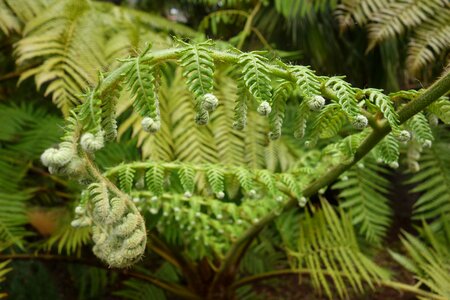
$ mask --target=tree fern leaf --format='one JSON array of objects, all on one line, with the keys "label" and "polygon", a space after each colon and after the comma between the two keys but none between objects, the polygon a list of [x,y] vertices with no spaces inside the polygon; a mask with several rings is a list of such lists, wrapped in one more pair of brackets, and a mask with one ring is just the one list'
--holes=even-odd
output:
[{"label": "tree fern leaf", "polygon": [[335,93],[337,98],[337,102],[341,107],[348,117],[352,122],[359,114],[360,110],[357,104],[358,102],[356,99],[356,94],[352,87],[348,83],[341,79],[336,77],[334,77],[329,79],[326,83],[326,87],[331,88]]},{"label": "tree fern leaf", "polygon": [[179,60],[179,64],[183,69],[183,75],[186,79],[186,81],[189,91],[194,95],[195,99],[196,120],[197,124],[202,125],[206,124],[209,119],[209,110],[205,106],[205,97],[211,94],[214,84],[213,80],[214,70],[214,61],[210,54],[209,48],[212,44],[211,40],[205,42],[193,45],[182,42],[185,47],[182,51],[182,55]]},{"label": "tree fern leaf", "polygon": [[391,133],[384,137],[384,138],[374,149],[374,154],[377,161],[383,162],[387,164],[391,164],[393,166],[398,166],[398,159],[400,154],[399,149],[399,143],[392,133]]},{"label": "tree fern leaf", "polygon": [[359,231],[369,242],[379,243],[386,233],[391,221],[392,212],[386,197],[388,190],[389,182],[377,173],[382,169],[369,159],[364,160],[364,168],[360,168],[359,166],[355,166],[343,176],[339,182],[333,185],[333,188],[340,190],[339,196],[342,200],[340,205],[349,215],[354,225],[359,227]]},{"label": "tree fern leaf", "polygon": [[293,88],[292,84],[289,82],[283,81],[275,88],[273,98],[273,102],[272,111],[269,116],[269,120],[271,128],[271,132],[269,134],[270,139],[274,140],[278,139],[281,135],[281,130],[283,123],[285,115],[286,106],[286,102]]},{"label": "tree fern leaf", "polygon": [[[272,102],[272,93],[271,80],[269,76],[270,73],[265,63],[268,59],[255,52],[250,53],[242,53],[240,54],[238,63],[241,67],[242,76],[242,80],[245,84],[251,94],[260,106],[261,107],[262,103],[266,102],[270,105]],[[266,115],[266,113],[261,113],[262,115]]]},{"label": "tree fern leaf", "polygon": [[381,90],[373,89],[366,89],[363,91],[368,97],[370,102],[376,106],[380,111],[388,122],[392,129],[395,135],[398,135],[400,130],[398,116],[396,112],[391,99],[387,96],[383,94]]},{"label": "tree fern leaf", "polygon": [[[448,5],[435,10],[432,18],[428,17],[424,23],[416,30],[408,45],[408,55],[406,63],[409,70],[414,73],[436,60],[439,55],[449,49],[450,41],[450,6]],[[434,1],[430,1],[431,4]]]},{"label": "tree fern leaf", "polygon": [[423,113],[419,113],[415,115],[412,118],[407,121],[407,126],[411,129],[413,133],[413,137],[422,145],[426,145],[425,146],[429,143],[434,140],[433,134],[432,134],[430,126],[427,119],[426,118]]},{"label": "tree fern leaf", "polygon": [[158,196],[162,195],[164,188],[164,169],[162,166],[158,165],[152,165],[147,171],[145,177],[147,187],[154,195]]},{"label": "tree fern leaf", "polygon": [[[376,265],[361,252],[357,243],[351,223],[346,215],[341,211],[340,216],[338,216],[331,206],[326,201],[322,201],[322,209],[317,211],[312,215],[307,211],[300,224],[297,248],[291,252],[291,255],[297,259],[299,269],[305,267],[312,271],[311,276],[314,287],[324,291],[329,298],[337,297],[344,298],[348,297],[349,289],[348,282],[352,289],[358,292],[363,292],[363,282],[372,288],[382,279],[386,279],[387,273]],[[331,293],[330,281],[339,293],[337,295]]]},{"label": "tree fern leaf", "polygon": [[133,188],[133,184],[134,180],[135,170],[128,166],[121,170],[121,172],[119,174],[120,189],[127,193],[130,193],[132,188]]},{"label": "tree fern leaf", "polygon": [[450,124],[450,100],[446,97],[441,97],[436,101],[431,104],[427,109],[432,113],[434,114],[446,124]]},{"label": "tree fern leaf", "polygon": [[419,163],[421,167],[420,171],[414,174],[407,183],[416,185],[411,191],[422,194],[414,205],[413,216],[414,219],[420,219],[431,220],[439,216],[450,213],[450,165],[450,160],[447,154],[449,144],[445,143],[436,143],[429,149],[425,149],[422,153]]},{"label": "tree fern leaf", "polygon": [[347,120],[345,114],[338,103],[332,103],[325,106],[314,120],[314,122],[309,136],[314,139],[323,138],[325,139],[335,137],[339,132]]},{"label": "tree fern leaf", "polygon": [[289,69],[292,74],[296,80],[297,88],[301,96],[307,100],[315,95],[320,95],[320,83],[317,77],[314,73],[315,72],[308,67],[304,66],[294,66]]},{"label": "tree fern leaf", "polygon": [[181,167],[178,171],[179,178],[182,186],[185,191],[188,192],[192,193],[194,191],[195,185],[195,170],[186,164],[185,166]]},{"label": "tree fern leaf", "polygon": [[224,191],[224,176],[222,172],[219,168],[211,166],[207,168],[206,173],[207,178],[211,188],[212,192],[216,194]]}]

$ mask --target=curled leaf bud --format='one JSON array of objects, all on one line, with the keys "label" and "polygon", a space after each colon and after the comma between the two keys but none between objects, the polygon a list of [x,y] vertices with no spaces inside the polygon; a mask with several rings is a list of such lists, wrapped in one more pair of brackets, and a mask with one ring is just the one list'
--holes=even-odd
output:
[{"label": "curled leaf bud", "polygon": [[187,198],[191,198],[192,197],[192,193],[190,191],[186,191],[184,194],[184,197]]},{"label": "curled leaf bud", "polygon": [[80,140],[80,144],[83,149],[84,150],[88,152],[94,152],[104,147],[104,138],[103,131],[99,131],[99,132],[94,135],[95,134],[89,133],[89,132],[82,135]]},{"label": "curled leaf bud", "polygon": [[435,127],[436,126],[439,124],[439,120],[437,116],[437,115],[434,114],[430,114],[428,117],[428,121],[430,125],[431,126]]},{"label": "curled leaf bud", "polygon": [[310,110],[315,111],[320,111],[325,104],[325,100],[322,96],[318,95],[315,95],[308,100],[307,104]]},{"label": "curled leaf bud", "polygon": [[304,197],[302,197],[298,199],[298,203],[300,207],[304,207],[306,204],[307,203],[307,199]]},{"label": "curled leaf bud", "polygon": [[195,121],[197,125],[206,125],[208,123],[209,119],[209,114],[207,110],[203,110],[199,112],[198,111],[195,117]]},{"label": "curled leaf bud", "polygon": [[430,140],[425,140],[422,145],[424,148],[430,148],[432,145],[432,141]]},{"label": "curled leaf bud", "polygon": [[357,129],[364,129],[368,124],[368,120],[365,116],[361,115],[357,115],[354,119],[352,123],[353,127]]},{"label": "curled leaf bud", "polygon": [[85,212],[85,208],[81,206],[77,206],[75,209],[75,214],[79,215],[83,215]]},{"label": "curled leaf bud", "polygon": [[270,105],[267,101],[263,101],[259,106],[257,110],[258,113],[263,116],[268,116],[272,110]]},{"label": "curled leaf bud", "polygon": [[216,193],[216,197],[219,199],[223,199],[225,195],[223,191],[219,191],[221,192]]},{"label": "curled leaf bud", "polygon": [[254,198],[256,195],[256,191],[253,189],[251,189],[248,194],[250,198]]},{"label": "curled leaf bud", "polygon": [[283,197],[281,196],[277,196],[275,200],[278,202],[282,202],[283,201]]},{"label": "curled leaf bud", "polygon": [[392,169],[397,169],[399,167],[399,163],[395,161],[393,163],[392,161],[389,165],[389,167],[394,168]]},{"label": "curled leaf bud", "polygon": [[203,96],[203,100],[202,105],[205,110],[210,112],[214,111],[217,107],[219,102],[216,96],[210,93],[208,93]]},{"label": "curled leaf bud", "polygon": [[45,150],[43,154],[41,156],[41,160],[44,165],[48,167],[52,167],[55,168],[64,166],[69,163],[69,161],[73,158],[74,154],[74,153],[71,148],[65,147],[59,148],[61,149],[52,148]]},{"label": "curled leaf bud", "polygon": [[144,131],[152,133],[155,133],[160,130],[160,127],[161,125],[159,120],[154,120],[154,119],[150,117],[146,117],[142,119],[141,124],[142,127]]},{"label": "curled leaf bud", "polygon": [[401,142],[407,142],[411,139],[411,135],[409,131],[405,130],[401,130],[397,137],[397,139]]},{"label": "curled leaf bud", "polygon": [[243,130],[245,127],[245,121],[237,121],[233,122],[233,126],[232,124],[233,129],[238,130]]}]

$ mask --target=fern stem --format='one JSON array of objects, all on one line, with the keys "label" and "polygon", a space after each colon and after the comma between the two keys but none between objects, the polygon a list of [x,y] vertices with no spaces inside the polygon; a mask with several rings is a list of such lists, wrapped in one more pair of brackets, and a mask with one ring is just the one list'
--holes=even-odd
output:
[{"label": "fern stem", "polygon": [[103,269],[108,269],[106,270],[117,272],[129,277],[139,279],[150,283],[156,286],[173,294],[181,297],[184,299],[201,299],[201,298],[182,286],[174,283],[168,282],[154,276],[131,271],[127,269],[118,269],[110,268],[103,264],[97,262],[79,258],[74,257],[57,255],[47,254],[7,254],[5,255],[0,255],[0,260],[33,260],[56,261],[62,261],[64,262],[81,264]]},{"label": "fern stem", "polygon": [[[218,289],[223,282],[231,282],[230,278],[234,277],[238,269],[238,266],[246,250],[263,228],[274,220],[279,214],[272,211],[251,227],[235,242],[226,255],[219,271],[214,278],[211,290]],[[389,123],[385,119],[380,125],[377,130],[373,130],[372,132],[357,149],[351,162],[346,164],[341,163],[333,168],[320,178],[308,185],[303,192],[304,197],[310,197],[317,193],[320,189],[331,184],[343,173],[353,166],[375,147],[391,130]],[[399,112],[400,125],[410,118],[421,111],[433,102],[450,90],[450,70],[428,88],[418,97],[403,107]],[[285,211],[297,205],[297,199],[291,198],[285,205],[283,209]]]},{"label": "fern stem", "polygon": [[[277,270],[246,277],[235,282],[232,286],[233,290],[244,285],[252,284],[259,281],[281,276],[298,276],[303,274],[306,275],[310,275],[316,271],[308,269],[299,269],[295,270],[289,269],[285,269],[281,270]],[[442,296],[422,290],[414,286],[398,282],[387,280],[383,280],[379,282],[379,286],[384,286],[393,289],[410,293],[430,299],[439,300],[445,300],[446,298]],[[324,275],[329,276],[333,276],[332,272],[326,271],[322,271]],[[340,276],[346,276],[346,273],[340,273]]]},{"label": "fern stem", "polygon": [[244,28],[242,32],[241,33],[241,38],[237,46],[238,49],[242,49],[242,47],[248,35],[249,36],[250,35],[254,18],[260,9],[261,5],[261,1],[258,1],[251,13],[248,17],[244,26]]}]

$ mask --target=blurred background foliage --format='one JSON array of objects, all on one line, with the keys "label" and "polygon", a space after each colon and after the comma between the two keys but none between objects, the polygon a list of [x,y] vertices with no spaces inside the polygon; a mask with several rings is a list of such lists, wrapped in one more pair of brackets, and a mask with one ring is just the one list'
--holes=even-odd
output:
[{"label": "blurred background foliage", "polygon": [[[323,75],[345,75],[347,80],[357,87],[372,87],[391,92],[401,89],[419,89],[433,81],[450,61],[450,6],[446,0],[263,0],[126,0],[102,1],[74,0],[0,0],[0,171],[0,251],[6,255],[15,255],[23,259],[11,261],[0,258],[0,298],[8,293],[11,299],[110,299],[119,298],[142,299],[165,299],[165,294],[159,289],[134,277],[131,271],[106,271],[90,254],[88,230],[70,228],[74,202],[80,191],[79,183],[62,179],[49,173],[39,162],[41,152],[58,141],[62,133],[63,118],[78,101],[86,88],[95,84],[100,70],[105,72],[114,68],[117,58],[136,55],[149,41],[155,50],[170,47],[173,43],[172,36],[200,41],[209,38],[229,43],[242,50],[266,50],[290,63],[308,65]],[[250,114],[249,128],[254,134],[245,136],[229,128],[227,121],[232,112],[226,104],[218,108],[210,125],[206,127],[186,126],[193,118],[194,112],[185,100],[190,97],[178,68],[174,64],[163,70],[160,95],[162,118],[168,124],[160,135],[149,136],[139,130],[140,119],[131,114],[126,92],[118,104],[122,124],[119,130],[120,143],[109,145],[97,155],[96,160],[103,167],[144,158],[167,161],[214,162],[241,164],[278,171],[294,168],[294,162],[304,154],[304,149],[288,134],[275,142],[266,140],[267,125],[259,116]],[[443,250],[449,242],[448,219],[419,232],[432,247],[428,252],[420,251],[424,242],[411,235],[405,235],[401,241],[411,254],[410,271],[425,274],[440,265],[432,259],[449,256]],[[258,247],[252,248],[243,261],[242,272],[246,274],[258,273],[286,263],[286,256],[276,251],[277,227],[287,226],[289,217],[284,224],[277,224],[262,233]],[[393,207],[396,211],[382,207],[388,221],[370,226],[371,215],[364,219],[375,232],[367,243],[391,239],[400,232],[391,228],[392,214],[401,218],[400,228],[411,230],[409,216],[401,216],[404,206]],[[179,281],[178,271],[155,256],[145,260],[138,270],[172,282]],[[234,102],[237,87],[231,79],[233,70],[219,69],[215,91],[226,102]],[[448,148],[448,133],[442,132],[443,139],[424,156],[429,165],[442,166],[444,174],[450,174],[448,159],[441,164],[437,161]],[[373,167],[362,171],[355,168],[350,175],[358,178],[358,172],[370,176],[387,172]],[[381,201],[386,204],[387,183],[379,178]],[[450,187],[450,176],[442,176],[431,183]],[[254,299],[254,292],[241,288],[239,298]],[[28,260],[33,252],[46,253],[42,261]],[[434,241],[427,231],[440,232],[441,241]],[[414,199],[404,197],[405,205],[410,212]],[[338,194],[329,190],[327,197],[336,199]],[[362,228],[360,239],[371,234]],[[413,276],[401,273],[409,281]],[[306,295],[312,297],[312,292],[307,290]],[[59,264],[58,259],[69,263]]]}]

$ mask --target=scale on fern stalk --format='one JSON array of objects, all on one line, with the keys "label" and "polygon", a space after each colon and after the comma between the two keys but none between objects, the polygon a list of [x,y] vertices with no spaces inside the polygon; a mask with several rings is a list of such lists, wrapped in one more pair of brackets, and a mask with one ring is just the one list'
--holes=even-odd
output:
[{"label": "scale on fern stalk", "polygon": [[[262,52],[242,52],[236,49],[218,50],[212,41],[189,43],[177,40],[178,47],[152,52],[150,44],[139,56],[121,60],[121,65],[106,76],[100,76],[98,85],[85,95],[83,103],[73,110],[67,121],[66,132],[59,146],[45,151],[40,158],[51,172],[79,178],[87,186],[75,211],[76,218],[71,224],[76,227],[91,226],[94,244],[93,252],[112,267],[126,267],[140,259],[145,251],[147,239],[145,223],[140,211],[149,212],[157,221],[159,232],[166,231],[167,224],[175,224],[182,229],[193,256],[208,255],[222,257],[238,237],[270,213],[279,214],[290,200],[294,200],[302,208],[309,200],[302,193],[305,187],[331,168],[343,162],[351,164],[356,150],[372,130],[376,130],[384,119],[392,129],[392,133],[386,136],[373,153],[377,161],[397,167],[400,142],[415,146],[416,152],[431,144],[432,136],[425,116],[419,113],[402,126],[396,111],[413,98],[416,93],[384,95],[380,90],[354,88],[341,77],[318,76],[309,67],[287,65],[277,60],[271,60]],[[311,148],[320,139],[335,138],[342,128],[351,133],[347,137],[329,145],[316,158],[315,165],[307,165],[317,171],[313,176],[305,170],[294,173],[273,173],[267,170],[256,170],[244,166],[233,167],[210,164],[206,165],[192,165],[187,163],[153,162],[140,162],[116,166],[102,173],[95,164],[94,154],[117,136],[116,103],[124,86],[131,99],[134,109],[141,117],[142,129],[154,135],[165,125],[161,120],[158,87],[161,83],[159,73],[162,65],[175,61],[182,70],[186,85],[192,96],[196,125],[206,125],[220,102],[214,91],[214,74],[217,63],[233,66],[238,89],[234,110],[234,118],[229,125],[238,130],[245,130],[248,112],[251,108],[269,120],[271,130],[268,136],[272,139],[280,139],[287,104],[296,107],[295,135]],[[235,200],[229,185],[235,183],[242,198]],[[178,233],[166,232],[169,237],[180,238]],[[170,188],[170,182],[180,183]],[[328,157],[322,153],[334,153]],[[396,96],[400,101],[391,101]]]}]

